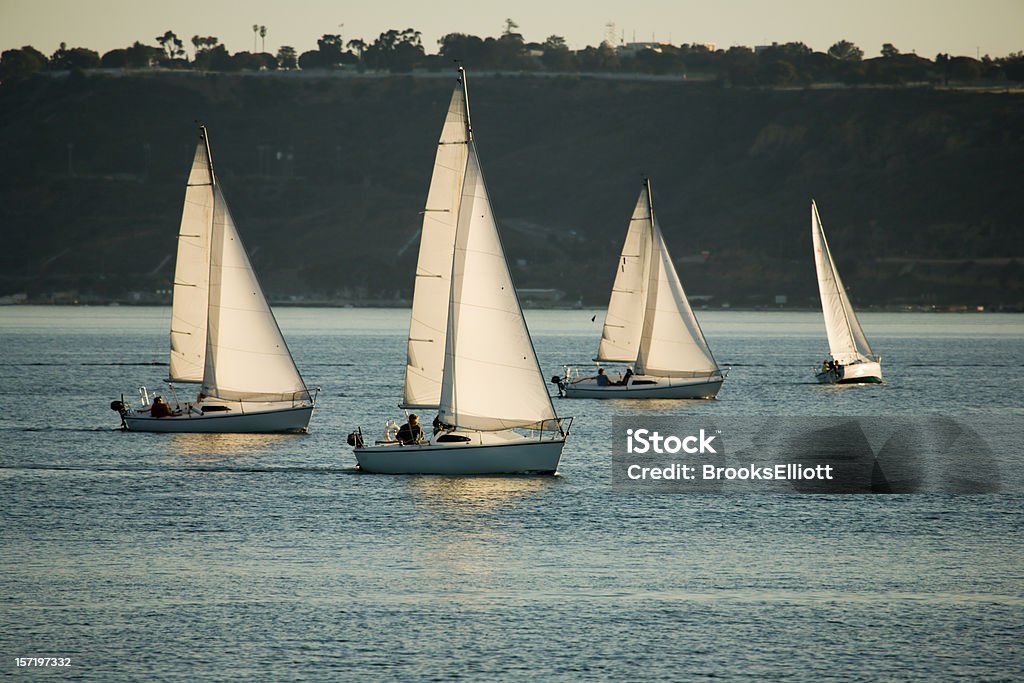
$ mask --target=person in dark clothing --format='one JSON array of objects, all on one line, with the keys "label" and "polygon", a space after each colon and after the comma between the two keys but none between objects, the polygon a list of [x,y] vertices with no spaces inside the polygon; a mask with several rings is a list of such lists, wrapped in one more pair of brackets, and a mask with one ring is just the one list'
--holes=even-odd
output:
[{"label": "person in dark clothing", "polygon": [[161,396],[156,396],[153,402],[150,410],[152,417],[158,418],[171,416],[172,412],[166,401]]},{"label": "person in dark clothing", "polygon": [[417,414],[410,414],[406,423],[399,428],[396,439],[403,445],[417,443],[422,440],[423,435],[422,430],[419,425],[419,420]]},{"label": "person in dark clothing", "polygon": [[628,386],[630,378],[634,375],[632,368],[627,368],[620,381],[615,384],[623,386]]},{"label": "person in dark clothing", "polygon": [[609,386],[611,383],[605,372],[604,368],[599,368],[597,372],[597,376],[596,381],[598,386]]}]

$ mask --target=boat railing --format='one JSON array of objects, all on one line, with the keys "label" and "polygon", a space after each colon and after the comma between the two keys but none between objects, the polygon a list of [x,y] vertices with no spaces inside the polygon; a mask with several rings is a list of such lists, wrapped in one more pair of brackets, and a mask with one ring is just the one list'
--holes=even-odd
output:
[{"label": "boat railing", "polygon": [[[710,381],[717,377],[725,378],[731,368],[725,367],[719,367],[709,371],[705,370],[695,371],[675,371],[669,377],[676,378],[703,378]],[[597,369],[604,366],[599,365],[594,367],[593,371],[589,374],[585,376],[581,374],[581,366],[570,365],[566,365],[563,382],[567,384],[571,384],[584,378],[597,374]],[[642,376],[634,374],[633,377]]]},{"label": "boat railing", "polygon": [[724,378],[728,371],[728,368],[717,368],[710,371],[681,371],[673,372],[671,377],[676,378],[704,378],[710,380],[719,376]]},{"label": "boat railing", "polygon": [[537,441],[542,441],[546,438],[550,440],[567,438],[574,419],[573,417],[557,417],[543,420],[530,428],[531,433],[536,433]]},{"label": "boat railing", "polygon": [[299,391],[293,393],[291,400],[293,408],[303,406],[307,403],[315,406],[318,395],[321,391],[321,387],[315,387],[313,390],[307,389]]},{"label": "boat railing", "polygon": [[[573,365],[564,365],[564,377],[560,378],[566,384],[571,384],[597,375],[599,369],[606,366],[600,363],[590,365],[583,364]],[[611,363],[612,366],[625,366],[630,367],[628,363]],[[623,370],[618,370],[619,375],[625,374]]]},{"label": "boat railing", "polygon": [[[569,383],[576,381],[581,378],[580,368],[579,366],[571,365],[566,365],[565,367],[564,382]],[[596,372],[595,368],[594,372]]]}]

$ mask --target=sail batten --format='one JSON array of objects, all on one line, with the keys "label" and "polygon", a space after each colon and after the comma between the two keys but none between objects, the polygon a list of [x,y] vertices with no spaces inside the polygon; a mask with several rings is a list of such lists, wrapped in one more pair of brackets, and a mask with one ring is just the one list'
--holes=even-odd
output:
[{"label": "sail batten", "polygon": [[453,91],[437,147],[432,175],[424,210],[408,339],[413,340],[430,340],[407,345],[407,360],[402,404],[432,407],[439,405],[444,364],[444,351],[454,244],[469,147],[468,119],[463,87],[460,83]]},{"label": "sail batten", "polygon": [[201,139],[197,145],[187,184],[177,243],[177,249],[172,298],[172,319],[170,331],[169,380],[181,382],[202,382],[205,363],[206,327],[209,278],[209,254],[214,205],[212,165],[205,140]]},{"label": "sail batten", "polygon": [[624,244],[618,259],[618,267],[613,285],[598,351],[597,360],[604,362],[635,362],[638,353],[644,324],[644,315],[649,275],[651,234],[650,218],[645,195],[641,193],[632,215]]},{"label": "sail batten", "polygon": [[667,377],[689,377],[691,373],[712,374],[719,369],[688,301],[659,227],[655,218],[653,225],[652,263],[644,330],[636,365],[636,373]]},{"label": "sail batten", "polygon": [[815,202],[811,201],[812,238],[819,289],[830,352],[833,359],[843,364],[848,364],[855,361],[878,360],[868,342],[851,304],[833,260]]},{"label": "sail batten", "polygon": [[[637,374],[667,377],[691,377],[718,373],[719,369],[685,294],[654,212],[649,182],[647,180],[638,198],[620,259],[621,264],[612,291],[597,360],[601,362],[634,362]],[[633,254],[632,249],[640,256],[634,262],[625,260]]]},{"label": "sail batten", "polygon": [[226,400],[271,402],[280,401],[310,400],[309,393],[301,377],[252,267],[219,186],[215,186],[213,221],[211,237],[208,317],[205,364],[201,391],[204,395]]},{"label": "sail batten", "polygon": [[439,413],[440,421],[465,429],[489,431],[549,424],[557,418],[543,379],[498,234],[475,146],[470,144],[453,255]]}]

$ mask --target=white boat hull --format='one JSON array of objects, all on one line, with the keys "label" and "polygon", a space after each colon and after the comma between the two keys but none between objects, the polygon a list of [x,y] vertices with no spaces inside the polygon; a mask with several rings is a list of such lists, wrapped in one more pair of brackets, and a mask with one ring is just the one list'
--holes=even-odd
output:
[{"label": "white boat hull", "polygon": [[128,413],[123,416],[125,427],[128,431],[176,433],[281,433],[306,431],[309,422],[314,409],[313,405],[291,408],[246,413],[236,412],[217,412],[204,415],[193,414],[155,418],[149,415]]},{"label": "white boat hull", "polygon": [[470,442],[458,443],[445,442],[402,445],[391,443],[355,448],[354,453],[360,470],[367,473],[398,474],[474,475],[505,474],[555,474],[565,442],[565,438],[540,440],[521,436],[512,432],[501,433],[475,433]]},{"label": "white boat hull", "polygon": [[883,383],[880,362],[872,362],[855,363],[843,366],[841,375],[834,370],[816,373],[816,378],[819,383],[826,384]]},{"label": "white boat hull", "polygon": [[[675,378],[644,376],[636,375],[628,386],[614,385],[599,386],[594,376],[563,384],[564,398],[619,399],[712,399],[716,397],[724,380],[722,376],[694,378]],[[637,379],[645,383],[637,384]]]}]

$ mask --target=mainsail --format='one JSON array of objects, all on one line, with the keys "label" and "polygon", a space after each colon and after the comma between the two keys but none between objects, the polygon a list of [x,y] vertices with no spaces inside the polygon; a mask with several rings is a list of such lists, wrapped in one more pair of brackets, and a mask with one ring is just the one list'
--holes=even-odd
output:
[{"label": "mainsail", "polygon": [[636,365],[636,373],[667,377],[690,377],[714,373],[719,369],[688,301],[656,220],[653,225],[652,263],[643,333]]},{"label": "mainsail", "polygon": [[667,377],[691,377],[711,374],[720,371],[687,298],[670,255],[654,211],[649,179],[646,179],[637,202],[620,259],[620,268],[614,283],[597,361],[634,362],[637,374]]},{"label": "mainsail", "polygon": [[470,140],[468,161],[457,227],[452,271],[439,417],[442,422],[468,429],[487,431],[543,424],[556,418],[514,287],[497,230],[474,143]]},{"label": "mainsail", "polygon": [[866,338],[850,302],[832,258],[815,202],[811,201],[812,238],[819,290],[831,355],[833,359],[845,365],[858,360],[877,360]]},{"label": "mainsail", "polygon": [[652,234],[651,217],[646,192],[641,192],[634,210],[620,256],[596,360],[600,362],[634,362],[638,355],[643,327],[650,267]]},{"label": "mainsail", "polygon": [[208,329],[202,394],[226,400],[249,401],[269,401],[308,400],[308,392],[263,293],[241,241],[219,186],[215,185],[210,267]]},{"label": "mainsail", "polygon": [[467,106],[462,84],[454,89],[439,141],[423,218],[410,324],[407,345],[407,362],[402,403],[404,407],[436,408],[440,400],[451,277],[453,250],[468,156],[469,132]]},{"label": "mainsail", "polygon": [[210,234],[213,218],[214,198],[212,165],[204,131],[196,149],[186,189],[184,205],[179,232],[173,289],[170,347],[169,380],[177,382],[202,382],[205,363],[209,269]]}]

